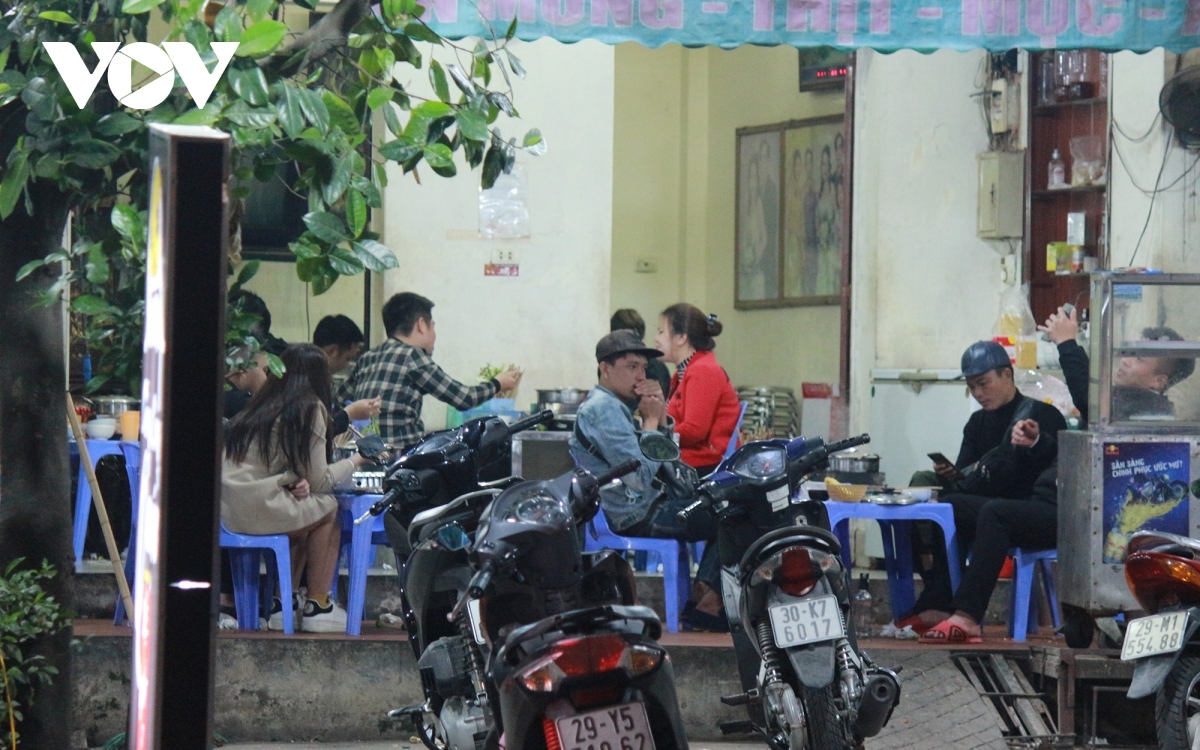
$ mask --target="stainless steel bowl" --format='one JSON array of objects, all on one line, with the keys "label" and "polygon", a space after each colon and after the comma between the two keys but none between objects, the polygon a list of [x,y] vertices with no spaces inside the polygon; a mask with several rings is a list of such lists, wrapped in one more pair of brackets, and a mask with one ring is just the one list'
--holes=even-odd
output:
[{"label": "stainless steel bowl", "polygon": [[879,472],[880,458],[877,454],[864,454],[842,453],[829,456],[829,467],[833,472],[854,473],[875,473]]},{"label": "stainless steel bowl", "polygon": [[127,396],[92,396],[88,397],[93,406],[93,414],[98,415],[108,415],[119,419],[121,412],[140,409],[140,399]]}]

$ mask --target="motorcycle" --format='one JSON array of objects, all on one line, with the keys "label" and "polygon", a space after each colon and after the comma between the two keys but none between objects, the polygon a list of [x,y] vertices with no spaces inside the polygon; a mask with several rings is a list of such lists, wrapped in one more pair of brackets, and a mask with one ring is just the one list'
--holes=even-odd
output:
[{"label": "motorcycle", "polygon": [[466,610],[477,627],[479,646],[491,646],[489,673],[499,714],[495,737],[502,733],[507,747],[528,750],[687,750],[669,657],[657,642],[662,628],[654,610],[636,604],[632,569],[619,553],[609,550],[582,554],[580,541],[582,526],[598,512],[600,487],[638,467],[633,460],[599,475],[578,468],[553,480],[521,483],[507,489],[493,500],[478,528],[471,555],[479,566],[453,614]]},{"label": "motorcycle", "polygon": [[805,475],[825,467],[830,454],[870,441],[866,435],[827,445],[822,439],[766,440],[743,445],[698,487],[699,499],[678,514],[681,521],[704,509],[717,514],[723,600],[733,636],[744,693],[720,699],[727,705],[746,705],[749,719],[721,723],[723,733],[757,732],[775,750],[842,750],[859,747],[863,738],[874,736],[885,726],[900,698],[900,684],[895,672],[878,666],[858,649],[850,618],[851,599],[848,573],[842,566],[838,539],[831,533],[823,502],[793,500]]},{"label": "motorcycle", "polygon": [[1137,663],[1127,695],[1132,700],[1157,693],[1155,715],[1158,746],[1164,750],[1186,750],[1200,743],[1200,590],[1200,541],[1163,532],[1144,531],[1133,534],[1129,542],[1125,570],[1128,587],[1149,616],[1130,620],[1127,625],[1120,659]]},{"label": "motorcycle", "polygon": [[390,718],[409,717],[427,748],[473,750],[486,738],[492,720],[487,699],[485,661],[467,619],[446,620],[474,572],[467,555],[482,509],[507,486],[522,480],[511,477],[511,435],[554,419],[549,409],[509,425],[497,417],[477,418],[454,429],[433,433],[390,466],[383,484],[385,494],[357,523],[388,511],[396,524],[388,526],[394,550],[412,549],[399,566],[402,612],[422,681],[424,702],[390,711]]}]

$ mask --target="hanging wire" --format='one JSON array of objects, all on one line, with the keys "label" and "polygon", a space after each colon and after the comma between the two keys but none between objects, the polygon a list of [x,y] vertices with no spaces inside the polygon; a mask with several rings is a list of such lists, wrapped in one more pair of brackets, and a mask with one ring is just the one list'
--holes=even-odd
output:
[{"label": "hanging wire", "polygon": [[[1186,167],[1183,173],[1169,184],[1161,188],[1157,187],[1149,190],[1137,184],[1121,150],[1114,139],[1113,145],[1113,149],[1130,179],[1130,183],[1140,192],[1144,195],[1149,196],[1159,193],[1170,191],[1186,178],[1200,162],[1200,154]],[[1169,152],[1171,143],[1168,139],[1167,148]]]},{"label": "hanging wire", "polygon": [[1114,130],[1127,140],[1133,143],[1141,143],[1150,137],[1162,116],[1161,109],[1145,133],[1143,135],[1136,138],[1128,135],[1114,117],[1112,121]]},{"label": "hanging wire", "polygon": [[1149,225],[1153,210],[1155,200],[1159,191],[1158,187],[1170,152],[1170,142],[1164,150],[1163,158],[1157,175],[1153,194],[1150,197],[1150,206],[1148,207],[1147,216],[1134,251],[1129,262],[1129,266],[1133,267],[1141,245]]}]

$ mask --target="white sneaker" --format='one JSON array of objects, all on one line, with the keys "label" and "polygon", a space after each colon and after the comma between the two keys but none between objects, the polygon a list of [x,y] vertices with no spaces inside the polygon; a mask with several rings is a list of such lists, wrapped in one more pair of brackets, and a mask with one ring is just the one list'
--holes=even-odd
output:
[{"label": "white sneaker", "polygon": [[237,619],[223,612],[219,613],[217,625],[219,630],[236,630],[238,627]]},{"label": "white sneaker", "polygon": [[332,633],[345,632],[347,623],[347,612],[331,599],[327,607],[320,607],[313,599],[307,599],[304,604],[303,617],[300,628],[302,632],[323,633]]},{"label": "white sneaker", "polygon": [[[282,604],[279,598],[274,598],[271,612],[269,617],[266,622],[266,629],[273,631],[283,631],[284,627]],[[293,594],[293,630],[300,630],[303,607],[303,600],[299,594]]]}]

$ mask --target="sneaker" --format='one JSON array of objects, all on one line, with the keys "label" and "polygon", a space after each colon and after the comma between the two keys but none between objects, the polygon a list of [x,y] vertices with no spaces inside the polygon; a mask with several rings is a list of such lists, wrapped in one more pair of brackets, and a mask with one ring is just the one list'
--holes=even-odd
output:
[{"label": "sneaker", "polygon": [[304,604],[303,617],[300,628],[303,632],[324,633],[330,633],[345,632],[347,623],[347,612],[331,599],[326,607],[320,607],[315,600],[307,599]]},{"label": "sneaker", "polygon": [[234,630],[238,628],[238,625],[233,607],[221,606],[219,610],[217,624],[219,630]]},{"label": "sneaker", "polygon": [[[266,621],[266,629],[274,631],[283,631],[284,627],[282,603],[278,597],[273,598],[271,613]],[[303,609],[303,600],[299,594],[293,594],[293,627],[295,631],[300,629],[301,620]]]}]

